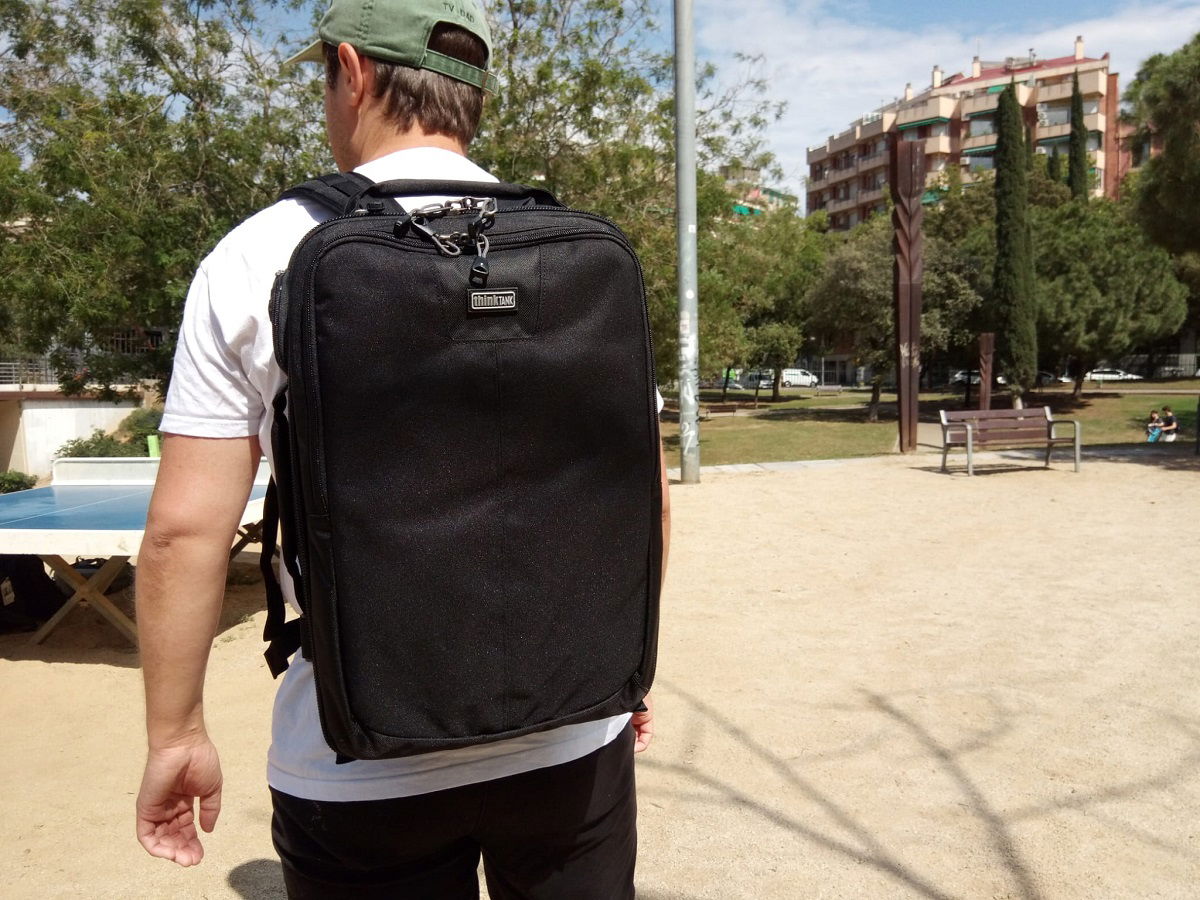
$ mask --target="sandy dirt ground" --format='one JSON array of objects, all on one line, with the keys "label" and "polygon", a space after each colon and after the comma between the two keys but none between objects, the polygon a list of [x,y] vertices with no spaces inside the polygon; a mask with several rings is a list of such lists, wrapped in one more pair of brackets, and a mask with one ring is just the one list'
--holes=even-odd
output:
[{"label": "sandy dirt ground", "polygon": [[[1200,621],[1194,577],[1199,547],[1196,457],[1180,452],[1088,461],[1079,475],[1063,462],[1046,471],[1028,463],[985,466],[976,478],[938,474],[935,457],[884,458],[782,471],[706,475],[703,485],[674,488],[675,535],[664,607],[654,747],[638,760],[640,803],[639,897],[648,898],[1194,898],[1200,895]],[[0,636],[0,896],[7,898],[272,898],[284,896],[270,842],[264,759],[273,686],[260,657],[260,587],[234,584],[210,665],[206,708],[226,774],[224,809],[201,866],[184,870],[146,856],[133,838],[133,802],[144,754],[138,657],[90,611],[75,612],[43,647],[30,648],[22,635]]]}]

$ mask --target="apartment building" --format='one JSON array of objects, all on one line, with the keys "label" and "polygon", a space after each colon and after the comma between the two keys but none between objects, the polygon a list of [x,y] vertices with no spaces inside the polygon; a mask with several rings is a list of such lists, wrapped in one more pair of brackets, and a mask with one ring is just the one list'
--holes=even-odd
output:
[{"label": "apartment building", "polygon": [[770,210],[782,208],[795,211],[799,203],[799,197],[781,190],[765,186],[762,182],[762,169],[735,163],[720,167],[719,171],[733,200],[731,210],[736,215],[761,215]]},{"label": "apartment building", "polygon": [[969,73],[946,75],[939,66],[933,67],[930,86],[916,95],[908,84],[902,97],[853,122],[847,130],[808,150],[807,211],[826,210],[832,229],[845,230],[884,208],[890,150],[895,141],[921,141],[924,147],[928,185],[939,184],[949,169],[958,167],[964,183],[970,183],[979,171],[993,168],[996,145],[996,112],[1000,92],[1014,81],[1028,131],[1033,133],[1038,154],[1067,153],[1073,76],[1078,73],[1089,137],[1088,147],[1097,179],[1097,193],[1115,197],[1121,178],[1130,167],[1128,142],[1123,140],[1118,117],[1118,74],[1109,72],[1109,55],[1094,59],[1085,55],[1083,38],[1078,37],[1072,55],[1041,60],[1032,50],[1027,56],[996,62],[974,59]]}]

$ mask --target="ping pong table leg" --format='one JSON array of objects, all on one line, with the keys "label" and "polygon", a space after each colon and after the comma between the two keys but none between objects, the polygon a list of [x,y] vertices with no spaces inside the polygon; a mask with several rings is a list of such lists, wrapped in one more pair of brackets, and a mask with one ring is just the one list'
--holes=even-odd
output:
[{"label": "ping pong table leg", "polygon": [[91,578],[86,578],[60,556],[46,555],[41,558],[49,565],[75,589],[73,594],[63,605],[30,639],[30,643],[40,645],[76,605],[91,605],[119,631],[136,646],[137,642],[136,626],[104,595],[104,591],[120,572],[129,556],[116,556],[109,558]]},{"label": "ping pong table leg", "polygon": [[245,547],[252,543],[261,543],[262,521],[255,523],[250,523],[240,526],[235,543],[230,552],[230,560],[234,559]]}]

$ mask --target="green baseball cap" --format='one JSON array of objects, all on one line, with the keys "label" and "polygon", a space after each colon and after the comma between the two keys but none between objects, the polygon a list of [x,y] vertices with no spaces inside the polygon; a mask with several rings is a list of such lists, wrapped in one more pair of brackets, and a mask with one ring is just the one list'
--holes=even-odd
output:
[{"label": "green baseball cap", "polygon": [[285,61],[284,66],[302,62],[322,62],[324,58],[323,44],[348,43],[367,56],[417,69],[428,69],[475,86],[491,93],[496,93],[497,81],[494,75],[460,60],[428,49],[428,44],[434,28],[439,22],[460,27],[482,40],[491,61],[492,45],[489,27],[478,0],[332,0],[330,7],[319,23],[317,39],[302,51]]}]

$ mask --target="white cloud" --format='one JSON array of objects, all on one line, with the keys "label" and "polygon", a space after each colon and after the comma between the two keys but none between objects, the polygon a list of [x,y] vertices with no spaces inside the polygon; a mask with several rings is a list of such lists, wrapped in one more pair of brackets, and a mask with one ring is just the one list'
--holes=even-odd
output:
[{"label": "white cloud", "polygon": [[697,52],[700,59],[716,61],[727,73],[737,71],[731,57],[737,52],[765,55],[772,97],[789,101],[785,118],[770,129],[770,143],[786,174],[787,186],[799,191],[806,168],[805,149],[844,129],[853,119],[902,93],[907,81],[918,91],[929,84],[932,66],[938,63],[948,74],[968,70],[977,49],[985,59],[1001,59],[1035,49],[1041,58],[1070,55],[1076,34],[1083,34],[1088,57],[1111,53],[1111,71],[1120,72],[1122,91],[1147,56],[1176,49],[1200,30],[1200,2],[1179,0],[1126,4],[1109,15],[1089,17],[1054,27],[1033,24],[997,22],[993,16],[1002,6],[991,6],[992,20],[974,33],[945,25],[916,26],[910,29],[874,25],[860,3],[821,0],[787,3],[776,0],[741,0],[735,5],[715,0],[696,0]]}]

